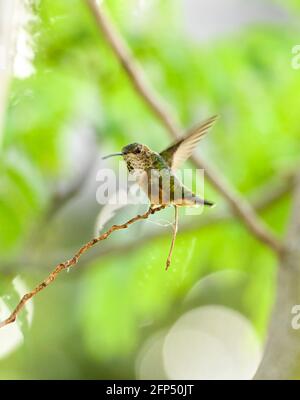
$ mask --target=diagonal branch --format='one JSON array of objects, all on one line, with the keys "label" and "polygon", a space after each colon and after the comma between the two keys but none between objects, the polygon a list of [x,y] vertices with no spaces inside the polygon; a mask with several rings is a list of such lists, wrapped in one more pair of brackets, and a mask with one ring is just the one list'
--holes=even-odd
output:
[{"label": "diagonal branch", "polygon": [[127,229],[131,225],[136,222],[140,220],[147,219],[150,215],[162,210],[167,206],[161,206],[152,210],[151,206],[148,211],[141,215],[138,215],[132,218],[125,223],[120,225],[114,225],[107,231],[96,238],[92,239],[80,248],[72,258],[62,263],[58,264],[52,272],[38,285],[31,291],[27,293],[23,296],[18,304],[9,317],[0,323],[0,328],[1,328],[15,321],[19,313],[24,307],[27,302],[33,297],[52,283],[62,271],[71,267],[75,266],[78,262],[80,257],[88,250],[96,244],[106,239],[114,232],[120,230]]},{"label": "diagonal branch", "polygon": [[[104,11],[102,6],[99,7],[96,0],[86,0],[88,6],[95,19],[97,26],[116,57],[124,69],[139,96],[143,99],[152,111],[165,127],[173,138],[177,138],[182,134],[167,105],[149,83],[142,69],[133,56],[131,50],[121,36],[117,31]],[[219,191],[229,204],[233,212],[256,238],[268,246],[279,255],[283,250],[283,244],[257,215],[251,205],[240,195],[238,191],[229,184],[220,173],[213,169],[211,165],[196,155],[191,158],[196,166],[205,170],[206,175],[211,184]]]}]

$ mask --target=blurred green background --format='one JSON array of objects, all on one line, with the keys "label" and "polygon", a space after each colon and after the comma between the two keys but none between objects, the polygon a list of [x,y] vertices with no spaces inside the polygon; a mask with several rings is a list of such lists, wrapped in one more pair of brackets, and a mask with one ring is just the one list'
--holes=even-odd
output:
[{"label": "blurred green background", "polygon": [[[171,142],[168,134],[134,91],[125,74],[101,36],[84,0],[42,0],[31,3],[27,10],[31,16],[25,28],[33,55],[24,77],[14,76],[10,82],[1,136],[0,209],[0,310],[2,316],[17,303],[21,285],[32,288],[58,263],[71,257],[74,251],[94,235],[96,218],[103,207],[96,202],[97,172],[101,167],[119,168],[115,158],[105,163],[99,159],[107,153],[117,151],[130,142],[143,142],[158,151]],[[148,221],[140,222],[97,246],[73,269],[60,275],[56,282],[33,299],[33,309],[23,312],[17,324],[0,333],[0,379],[62,379],[159,377],[158,358],[146,372],[141,372],[145,344],[161,332],[165,332],[189,309],[206,305],[218,305],[237,311],[240,318],[245,317],[254,331],[259,345],[263,343],[274,295],[277,260],[271,252],[253,238],[237,220],[223,221],[197,229],[195,218],[201,220],[225,208],[227,204],[206,181],[205,196],[218,204],[216,208],[196,217],[182,215],[172,265],[166,274],[164,267],[171,238],[171,229]],[[259,3],[253,2],[254,18],[243,0],[236,12],[215,21],[209,16],[214,32],[206,36],[205,17],[194,1],[165,0],[123,1],[114,0],[106,3],[114,22],[127,40],[154,86],[170,105],[183,128],[217,113],[222,117],[196,151],[214,165],[247,197],[257,188],[290,170],[297,163],[300,147],[299,111],[300,71],[291,67],[292,48],[300,42],[299,18],[300,7],[297,1],[266,1],[264,19]],[[290,197],[286,195],[263,211],[262,217],[281,235],[284,231],[290,208]],[[128,206],[118,211],[108,225],[124,221],[144,210],[144,206]],[[168,209],[151,219],[157,222],[172,217]],[[220,16],[227,2],[219,0]],[[193,300],[185,298],[193,286]],[[201,283],[211,273],[212,280]],[[66,192],[71,194],[62,201]]]}]

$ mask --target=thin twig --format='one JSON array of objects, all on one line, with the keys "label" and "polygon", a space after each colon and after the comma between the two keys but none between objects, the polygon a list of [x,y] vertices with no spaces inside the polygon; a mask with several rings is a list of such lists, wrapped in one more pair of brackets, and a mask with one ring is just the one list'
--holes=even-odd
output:
[{"label": "thin twig", "polygon": [[81,247],[72,258],[62,263],[58,264],[52,272],[37,286],[31,291],[25,294],[20,301],[9,317],[0,323],[0,328],[1,328],[15,321],[19,313],[23,308],[28,301],[38,293],[44,289],[49,285],[56,279],[60,272],[73,266],[77,264],[79,259],[85,252],[96,244],[106,239],[114,232],[120,230],[126,229],[130,225],[140,220],[147,219],[150,215],[162,210],[166,207],[164,205],[154,209],[150,207],[147,212],[141,215],[138,215],[132,218],[125,223],[120,225],[114,225],[108,230],[104,233],[97,237],[91,240]]},{"label": "thin twig", "polygon": [[[94,17],[98,27],[128,76],[136,91],[166,128],[173,138],[177,138],[181,136],[181,132],[167,105],[149,83],[142,69],[133,56],[129,47],[123,38],[117,31],[104,11],[103,6],[99,6],[96,0],[86,0],[87,3]],[[204,169],[207,177],[211,184],[220,192],[230,205],[233,212],[244,224],[255,237],[269,247],[278,254],[282,254],[284,245],[258,216],[250,203],[239,194],[237,190],[230,185],[208,162],[201,159],[197,156],[193,156],[192,159],[196,167]]]},{"label": "thin twig", "polygon": [[166,268],[165,268],[167,271],[171,263],[171,259],[175,243],[177,233],[178,229],[178,207],[175,205],[174,204],[175,216],[173,228],[173,233],[171,245],[166,263]]},{"label": "thin twig", "polygon": [[[8,318],[0,324],[0,328],[13,322],[18,314],[25,305],[27,301],[52,282],[62,270],[73,266],[77,263],[80,256],[87,250],[98,242],[107,238],[114,230],[125,229],[125,225],[129,225],[135,222],[139,219],[146,219],[150,210],[148,210],[147,215],[138,216],[132,219],[125,224],[117,226],[118,228],[113,227],[107,232],[83,246],[72,259],[58,265],[50,275],[39,285],[32,291],[26,294],[21,300],[16,308]],[[291,173],[285,174],[279,182],[269,182],[258,189],[256,191],[250,198],[253,207],[258,211],[262,211],[289,193],[294,185],[294,174],[292,171]],[[204,228],[213,224],[225,222],[230,220],[232,216],[227,210],[220,210],[219,212],[206,216],[195,223],[181,226],[183,231],[198,229]],[[159,236],[155,232],[153,235],[149,235],[144,238],[140,239],[139,246],[142,246],[144,241],[148,241],[154,238],[165,236],[166,234],[161,232]],[[83,262],[83,265],[91,262],[95,256],[99,258],[99,254],[96,254],[91,257],[86,258]],[[124,247],[119,248],[119,251],[130,250],[132,245],[127,243]],[[108,249],[100,255],[108,255],[113,249]],[[159,209],[154,209],[152,213],[159,211]],[[12,266],[8,266],[9,270],[11,271]],[[136,249],[136,242],[134,246]]]}]

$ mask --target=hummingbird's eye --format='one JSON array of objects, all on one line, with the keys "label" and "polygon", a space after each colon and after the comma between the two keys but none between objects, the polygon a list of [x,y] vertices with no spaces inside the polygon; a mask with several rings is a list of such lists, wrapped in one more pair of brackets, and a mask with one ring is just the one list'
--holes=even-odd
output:
[{"label": "hummingbird's eye", "polygon": [[141,147],[137,147],[135,150],[135,154],[140,154],[142,150]]}]

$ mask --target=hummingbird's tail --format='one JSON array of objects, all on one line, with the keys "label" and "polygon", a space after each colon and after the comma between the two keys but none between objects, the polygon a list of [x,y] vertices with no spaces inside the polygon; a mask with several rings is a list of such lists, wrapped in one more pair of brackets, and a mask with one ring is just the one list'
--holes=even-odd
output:
[{"label": "hummingbird's tail", "polygon": [[211,207],[214,207],[215,205],[216,204],[212,202],[201,198],[197,196],[194,196],[194,199],[193,199],[195,203],[195,205],[203,205]]},{"label": "hummingbird's tail", "polygon": [[191,207],[195,206],[199,206],[206,205],[204,206],[214,207],[215,205],[216,204],[212,202],[201,198],[200,197],[195,195],[192,193],[189,194],[184,196],[184,198],[179,200],[177,203],[176,201],[173,203],[179,206],[191,206]]},{"label": "hummingbird's tail", "polygon": [[210,207],[214,207],[215,205],[215,203],[208,201],[204,199],[203,201],[201,198],[202,203],[200,203]]}]

